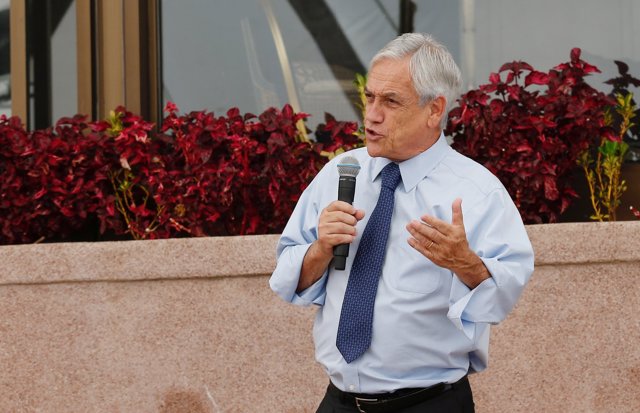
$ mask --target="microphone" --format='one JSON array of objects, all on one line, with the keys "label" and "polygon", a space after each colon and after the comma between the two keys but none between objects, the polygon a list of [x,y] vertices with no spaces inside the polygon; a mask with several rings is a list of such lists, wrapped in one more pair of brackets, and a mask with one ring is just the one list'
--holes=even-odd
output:
[{"label": "microphone", "polygon": [[[356,177],[360,170],[360,166],[358,160],[351,156],[346,156],[339,162],[337,166],[339,174],[338,196],[338,200],[352,204],[354,199],[356,181]],[[349,253],[349,244],[341,244],[334,247],[333,254],[334,255],[333,262],[336,270],[344,270],[346,265],[346,259]]]}]

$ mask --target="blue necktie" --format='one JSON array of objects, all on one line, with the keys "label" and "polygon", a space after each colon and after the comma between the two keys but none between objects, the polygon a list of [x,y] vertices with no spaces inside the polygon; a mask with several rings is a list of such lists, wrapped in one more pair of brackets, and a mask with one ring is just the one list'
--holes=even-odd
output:
[{"label": "blue necktie", "polygon": [[336,345],[347,363],[351,362],[361,356],[369,347],[371,343],[374,304],[385,254],[391,219],[394,206],[394,191],[401,180],[401,176],[398,164],[391,162],[382,171],[382,187],[377,203],[362,236],[352,267],[344,297],[337,334]]}]

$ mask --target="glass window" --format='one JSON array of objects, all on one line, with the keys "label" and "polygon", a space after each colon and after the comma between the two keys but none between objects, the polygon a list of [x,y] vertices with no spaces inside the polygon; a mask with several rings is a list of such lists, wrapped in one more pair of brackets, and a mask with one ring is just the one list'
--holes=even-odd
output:
[{"label": "glass window", "polygon": [[52,13],[52,28],[50,37],[51,51],[51,79],[52,109],[53,122],[64,116],[70,116],[77,113],[77,68],[76,15],[76,0],[57,0],[53,1],[60,14]]},{"label": "glass window", "polygon": [[[205,0],[162,0],[163,101],[175,101],[183,111],[206,109],[220,112],[236,105],[243,112],[259,113],[268,107],[290,103],[315,117],[310,123],[321,121],[326,110],[341,119],[358,119],[359,113],[354,104],[356,98],[352,81],[356,72],[364,73],[373,54],[402,30],[399,26],[401,5],[406,2],[398,0],[239,0],[215,3]],[[413,0],[415,11],[412,24],[415,31],[431,33],[447,46],[462,69],[466,88],[471,88],[487,82],[490,73],[498,70],[503,63],[523,59],[539,70],[547,70],[569,59],[570,50],[574,47],[582,48],[584,59],[599,67],[603,73],[592,77],[591,84],[607,93],[611,89],[602,82],[617,75],[616,59],[628,62],[632,74],[640,78],[640,32],[635,22],[640,21],[640,7],[630,1],[568,0],[560,2],[553,0]]]},{"label": "glass window", "polygon": [[172,101],[183,111],[208,109],[220,114],[232,107],[239,107],[242,112],[260,113],[270,106],[281,107],[286,103],[313,115],[308,124],[312,127],[324,120],[323,112],[329,112],[339,119],[356,120],[360,116],[356,105],[357,95],[353,82],[356,73],[365,73],[369,61],[375,52],[395,36],[398,30],[399,0],[332,0],[320,1],[294,0],[236,0],[232,2],[212,2],[205,0],[190,0],[180,1],[162,0],[161,5],[162,27],[162,54],[163,102]]},{"label": "glass window", "polygon": [[10,20],[10,0],[0,0],[0,114],[11,115],[11,99],[10,76],[10,28],[9,24]]},{"label": "glass window", "polygon": [[29,85],[29,108],[30,114],[29,124],[31,128],[44,128],[50,126],[63,116],[71,116],[77,113],[77,83],[76,4],[75,0],[49,0],[45,2],[34,0],[28,0],[27,5],[27,37]]},{"label": "glass window", "polygon": [[467,78],[471,85],[486,83],[491,72],[496,71],[502,63],[515,60],[524,60],[539,70],[545,71],[560,63],[568,61],[570,50],[575,47],[581,48],[583,58],[604,72],[593,77],[593,87],[602,86],[602,91],[609,91],[609,87],[600,83],[618,74],[613,60],[622,60],[629,64],[636,77],[640,77],[640,29],[636,30],[640,15],[640,9],[636,2],[622,1],[603,2],[599,0],[539,0],[534,2],[522,0],[462,0],[463,8],[467,15],[463,31],[468,34],[468,65],[475,69]]},{"label": "glass window", "polygon": [[[462,63],[468,87],[474,87],[488,82],[489,73],[497,71],[503,63],[518,60],[526,61],[538,70],[546,71],[561,63],[569,61],[571,48],[578,47],[582,50],[582,58],[600,69],[602,73],[591,75],[586,79],[592,86],[606,93],[611,93],[611,86],[603,82],[619,75],[614,59],[628,63],[630,74],[640,79],[640,29],[636,29],[640,16],[640,9],[637,2],[619,0],[607,2],[596,0],[539,0],[534,2],[522,0],[462,0],[461,5],[463,43]],[[637,136],[629,136],[630,150],[626,159],[636,162],[640,161],[640,143]],[[637,103],[640,97],[638,88],[629,87]]]}]

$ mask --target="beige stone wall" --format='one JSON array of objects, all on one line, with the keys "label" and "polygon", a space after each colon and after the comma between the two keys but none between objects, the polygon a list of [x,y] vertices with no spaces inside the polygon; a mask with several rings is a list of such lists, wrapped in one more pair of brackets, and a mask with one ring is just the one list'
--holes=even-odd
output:
[{"label": "beige stone wall", "polygon": [[[313,412],[328,382],[320,367],[314,363],[310,331],[314,310],[283,304],[268,288],[268,276],[274,265],[274,250],[277,236],[262,236],[106,243],[53,244],[0,247],[0,412],[160,412],[164,413]],[[479,412],[640,412],[640,287],[640,222],[539,225],[527,227],[536,251],[536,271],[517,308],[505,322],[493,329],[489,370],[471,377]]]}]

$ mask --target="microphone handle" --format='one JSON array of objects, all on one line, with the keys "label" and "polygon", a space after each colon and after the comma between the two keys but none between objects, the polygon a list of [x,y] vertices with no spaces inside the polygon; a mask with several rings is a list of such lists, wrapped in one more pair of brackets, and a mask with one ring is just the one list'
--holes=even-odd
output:
[{"label": "microphone handle", "polygon": [[[356,179],[351,176],[341,176],[339,180],[338,193],[338,200],[352,204],[354,199]],[[333,254],[334,255],[333,262],[335,269],[340,270],[344,270],[346,266],[346,259],[349,254],[349,248],[350,244],[341,244],[334,247]]]}]

